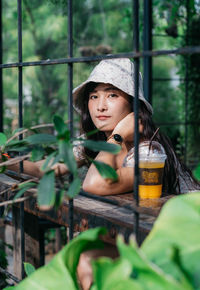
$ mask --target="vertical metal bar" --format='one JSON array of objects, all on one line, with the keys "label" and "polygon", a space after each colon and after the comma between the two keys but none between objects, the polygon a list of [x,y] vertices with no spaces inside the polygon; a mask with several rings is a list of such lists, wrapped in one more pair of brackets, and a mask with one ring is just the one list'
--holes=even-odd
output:
[{"label": "vertical metal bar", "polygon": [[[22,66],[19,66],[18,71],[18,100],[19,120],[19,127],[22,128],[23,126],[23,83]],[[25,275],[24,271],[25,251],[25,246],[24,225],[24,203],[20,203],[20,219],[21,239],[21,274],[23,279]],[[18,12],[18,59],[19,63],[22,63],[22,5],[21,0],[18,0],[17,4]],[[20,166],[20,170],[22,173],[23,169],[23,163],[21,163]],[[19,137],[20,141],[23,138],[21,134]]]},{"label": "vertical metal bar", "polygon": [[[144,51],[147,50],[152,50],[152,0],[144,0],[144,19],[143,23],[144,23],[143,43],[143,47]],[[152,103],[152,56],[145,56],[144,59],[144,95],[147,100],[151,103]]]},{"label": "vertical metal bar", "polygon": [[[68,67],[68,118],[70,121],[69,125],[70,133],[70,137],[73,138],[73,101],[72,97],[73,81],[73,64],[69,62]],[[73,24],[72,13],[73,15],[72,8],[72,0],[68,0],[68,56],[69,58],[73,56],[73,32],[72,28]],[[69,240],[73,239],[73,214],[74,208],[73,204],[73,200],[72,198],[69,202]],[[72,174],[70,177],[70,182],[72,182],[73,178]]]},{"label": "vertical metal bar", "polygon": [[[139,102],[138,98],[139,88],[139,57],[134,60],[134,112],[135,123],[134,132],[134,137],[135,157],[134,178],[134,196],[137,206],[139,203],[138,191],[139,177],[139,158],[138,154],[139,140],[138,119],[139,113]],[[139,2],[138,0],[134,0],[133,3],[133,14],[134,42],[134,51],[137,52],[139,51]],[[139,241],[139,213],[135,212],[134,213],[134,229],[137,242]]]},{"label": "vertical metal bar", "polygon": [[[0,72],[0,132],[3,132],[3,70],[1,67]],[[3,22],[2,19],[2,0],[0,0],[0,62],[2,65],[3,61],[3,46],[2,27]]]},{"label": "vertical metal bar", "polygon": [[[188,81],[189,83],[189,72],[188,74],[189,66],[189,55],[186,55],[185,58],[186,62],[185,75],[185,143],[184,158],[184,162],[187,166],[187,153],[188,135],[188,126],[190,126],[186,123],[188,123],[188,100],[189,86]],[[188,38],[189,33],[190,17],[189,13],[190,14],[189,0],[186,0],[186,46],[190,45],[189,44],[189,36]]]}]

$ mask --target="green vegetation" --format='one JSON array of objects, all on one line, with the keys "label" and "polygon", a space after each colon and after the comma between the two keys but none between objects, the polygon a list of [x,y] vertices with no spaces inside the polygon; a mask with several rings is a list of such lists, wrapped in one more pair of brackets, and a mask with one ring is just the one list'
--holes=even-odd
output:
[{"label": "green vegetation", "polygon": [[[136,289],[140,290],[145,289],[175,289],[180,290],[199,289],[200,285],[200,278],[199,274],[200,264],[200,250],[199,243],[200,235],[199,231],[200,221],[200,192],[196,193],[179,196],[168,201],[163,208],[151,232],[139,249],[131,236],[128,246],[124,243],[122,237],[118,237],[117,245],[120,255],[118,259],[113,261],[109,258],[101,258],[93,262],[94,283],[91,288],[92,290],[113,289]],[[78,283],[76,275],[76,270],[80,253],[86,250],[100,248],[103,246],[98,236],[106,233],[104,228],[96,228],[82,233],[59,252],[49,264],[35,271],[27,278],[15,287],[8,289],[28,289],[33,290],[56,289],[58,288],[72,290],[79,289]]]},{"label": "green vegetation", "polygon": [[[28,190],[32,188],[37,188],[37,199],[40,207],[46,208],[60,205],[65,195],[69,198],[75,197],[80,191],[81,181],[78,175],[78,170],[76,161],[73,153],[73,149],[74,141],[79,141],[81,145],[95,151],[101,150],[117,154],[121,148],[119,145],[111,144],[101,141],[96,141],[80,139],[70,139],[70,132],[67,126],[61,117],[56,114],[53,118],[54,128],[58,135],[55,136],[51,134],[41,133],[35,129],[25,130],[19,130],[9,141],[4,133],[0,133],[1,157],[2,161],[7,162],[4,166],[4,163],[0,164],[1,172],[5,172],[6,166],[10,164],[4,153],[7,152],[23,152],[31,155],[26,155],[26,157],[30,157],[33,162],[46,158],[41,168],[44,174],[38,183],[34,182],[26,182],[19,185],[16,189],[18,191],[14,198],[16,199],[23,195]],[[51,168],[58,162],[65,164],[69,171],[73,176],[73,181],[69,183],[68,180],[64,180],[61,175],[58,176],[59,184],[59,189],[56,189],[55,178],[55,171]],[[108,165],[101,162],[90,160],[92,161],[103,178],[117,181],[117,176],[116,171]],[[24,133],[24,131],[35,132],[21,140],[14,140],[14,138],[18,137],[20,133]],[[14,158],[10,162],[12,163]]]}]

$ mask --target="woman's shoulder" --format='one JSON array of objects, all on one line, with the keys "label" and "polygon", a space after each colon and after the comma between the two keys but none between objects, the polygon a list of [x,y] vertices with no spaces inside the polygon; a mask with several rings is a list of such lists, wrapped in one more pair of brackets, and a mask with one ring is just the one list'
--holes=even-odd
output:
[{"label": "woman's shoulder", "polygon": [[134,147],[132,147],[128,152],[124,159],[123,164],[122,166],[125,167],[134,167]]},{"label": "woman's shoulder", "polygon": [[73,143],[73,152],[76,159],[77,160],[82,161],[80,160],[85,160],[84,149],[83,145],[82,144],[82,140],[85,139],[86,139],[86,135],[84,134],[80,134],[82,135],[79,135],[75,141]]}]

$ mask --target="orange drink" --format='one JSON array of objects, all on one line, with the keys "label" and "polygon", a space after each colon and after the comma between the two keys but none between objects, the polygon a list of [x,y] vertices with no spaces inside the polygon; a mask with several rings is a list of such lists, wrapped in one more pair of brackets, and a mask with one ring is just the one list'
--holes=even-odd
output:
[{"label": "orange drink", "polygon": [[162,180],[163,176],[164,162],[157,162],[145,161],[141,161],[139,164],[139,170],[140,174],[139,181],[139,194],[140,198],[160,198],[162,193]]},{"label": "orange drink", "polygon": [[139,197],[142,199],[153,199],[160,198],[162,193],[162,184],[164,168],[166,156],[165,151],[162,145],[154,140],[150,145],[150,141],[144,141],[139,146]]}]

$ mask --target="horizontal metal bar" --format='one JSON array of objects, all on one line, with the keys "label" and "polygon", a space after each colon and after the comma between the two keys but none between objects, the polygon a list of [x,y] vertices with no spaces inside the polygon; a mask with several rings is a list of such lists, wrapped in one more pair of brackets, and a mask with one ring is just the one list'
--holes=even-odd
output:
[{"label": "horizontal metal bar", "polygon": [[0,267],[0,273],[4,274],[10,279],[16,282],[17,283],[21,282],[20,281],[20,280],[9,272],[4,269]]},{"label": "horizontal metal bar", "polygon": [[[186,79],[184,78],[152,78],[152,81],[186,81]],[[190,80],[192,79],[187,79]]]},{"label": "horizontal metal bar", "polygon": [[92,62],[99,61],[104,59],[123,58],[121,57],[138,58],[148,56],[154,56],[175,55],[196,54],[200,53],[200,46],[196,46],[192,47],[185,47],[176,49],[166,50],[145,51],[139,52],[131,52],[115,54],[103,55],[94,56],[90,57],[75,57],[59,59],[54,59],[50,60],[50,59],[38,61],[28,62],[20,62],[4,64],[0,64],[0,68],[4,69],[4,68],[25,67],[31,66],[50,65],[62,64],[71,63],[88,62]]},{"label": "horizontal metal bar", "polygon": [[[174,38],[174,37],[167,34],[154,34],[151,36],[156,37],[165,37]],[[183,38],[186,36],[182,35],[177,35],[177,38],[181,37],[179,38]]]},{"label": "horizontal metal bar", "polygon": [[192,125],[200,125],[200,122],[193,121],[190,121],[186,122],[170,122],[156,123],[156,122],[154,123],[158,126],[162,126],[177,125],[185,125],[183,126]]},{"label": "horizontal metal bar", "polygon": [[138,205],[136,205],[136,203],[133,199],[133,203],[132,201],[131,205],[120,204],[118,201],[110,199],[106,197],[100,196],[94,194],[90,194],[81,190],[79,194],[82,196],[99,201],[109,204],[121,207],[122,208],[132,211],[135,213],[145,214],[151,216],[158,216],[158,212],[156,211],[152,211],[151,208],[144,208]]}]

